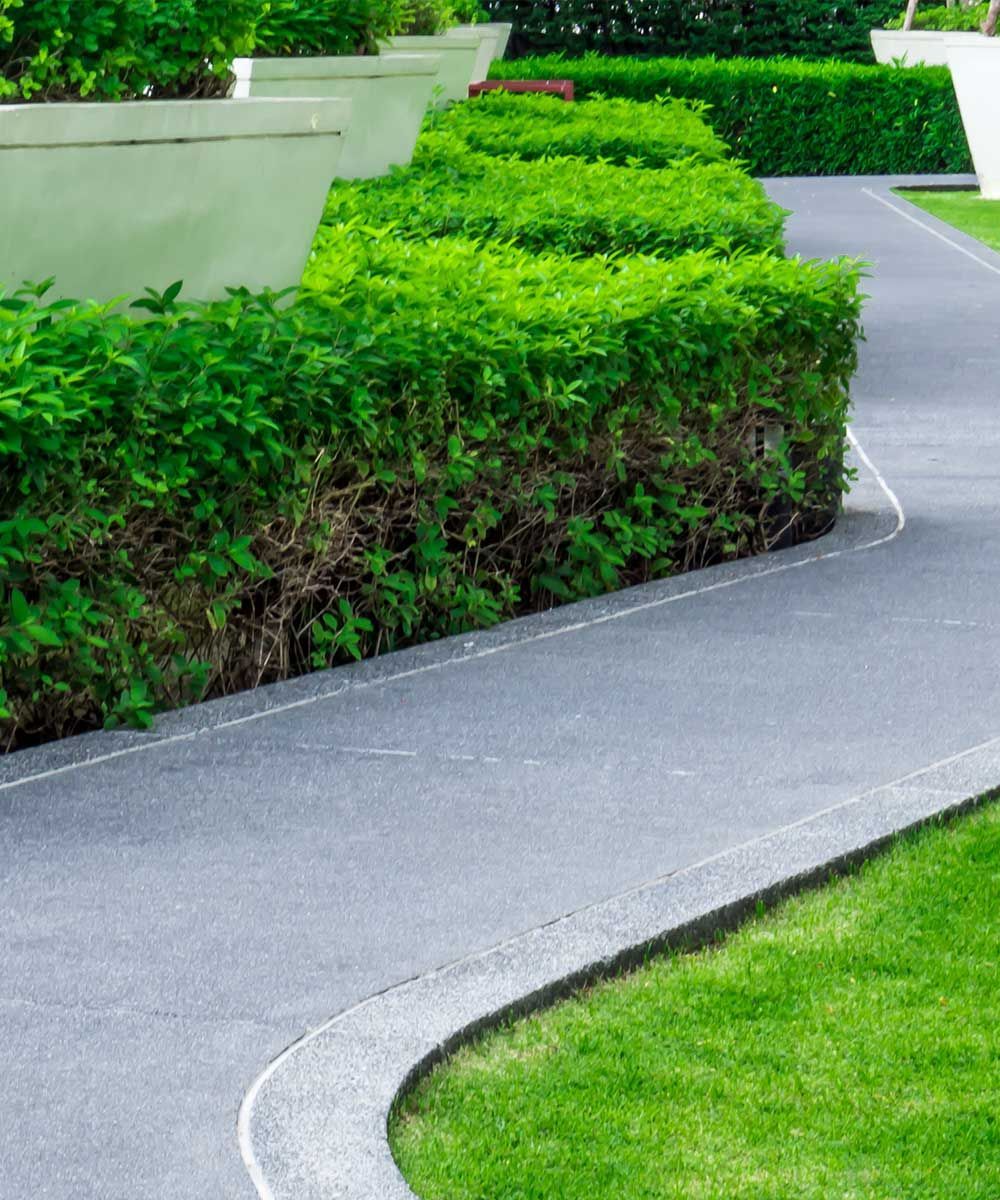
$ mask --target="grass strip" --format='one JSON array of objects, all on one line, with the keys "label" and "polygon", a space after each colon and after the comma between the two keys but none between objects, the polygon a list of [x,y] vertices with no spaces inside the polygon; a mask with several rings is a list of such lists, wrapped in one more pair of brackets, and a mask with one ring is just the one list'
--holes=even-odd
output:
[{"label": "grass strip", "polygon": [[977,239],[993,250],[1000,251],[1000,200],[983,200],[978,191],[968,191],[896,189],[896,194],[934,216],[961,231]]},{"label": "grass strip", "polygon": [[1000,806],[993,804],[960,822],[925,829],[851,875],[759,917],[709,951],[663,957],[627,977],[598,985],[550,1010],[492,1033],[433,1072],[402,1104],[390,1130],[395,1154],[413,1189],[427,1200],[660,1200],[994,1200],[1000,1193]]}]

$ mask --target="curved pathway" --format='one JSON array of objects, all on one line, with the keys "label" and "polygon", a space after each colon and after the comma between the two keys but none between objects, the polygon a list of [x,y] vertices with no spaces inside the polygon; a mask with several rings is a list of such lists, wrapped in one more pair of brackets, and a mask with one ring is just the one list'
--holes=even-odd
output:
[{"label": "curved pathway", "polygon": [[[0,1115],[3,1194],[48,1198],[252,1198],[235,1131],[238,1105],[265,1065],[305,1031],[382,990],[604,900],[732,852],[752,880],[776,839],[800,851],[806,826],[875,809],[902,825],[916,812],[947,807],[1000,777],[998,562],[1000,430],[995,332],[1000,303],[1000,258],[889,196],[886,180],[776,181],[771,191],[791,211],[791,244],[809,257],[851,252],[875,262],[854,431],[892,491],[863,464],[848,518],[817,546],[708,572],[166,717],[154,734],[95,735],[0,761]],[[266,1089],[281,1086],[280,1063],[244,1110],[243,1148],[261,1188],[282,1195],[345,1194],[336,1178],[337,1146],[289,1145],[309,1113],[292,1122]],[[368,1086],[363,1057],[351,1087]]]}]

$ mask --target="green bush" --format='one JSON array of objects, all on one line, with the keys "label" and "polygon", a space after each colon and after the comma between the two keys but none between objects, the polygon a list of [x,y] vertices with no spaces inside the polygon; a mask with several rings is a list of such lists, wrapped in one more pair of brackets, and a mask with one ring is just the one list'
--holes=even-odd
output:
[{"label": "green bush", "polygon": [[0,101],[12,102],[87,99],[109,100],[174,97],[202,97],[224,95],[229,85],[229,66],[234,57],[250,53],[261,0],[0,0]]},{"label": "green bush", "polygon": [[478,0],[407,0],[408,15],[403,32],[409,35],[427,36],[438,34],[457,24],[475,24],[490,19]]},{"label": "green bush", "polygon": [[266,0],[255,33],[255,53],[260,56],[377,54],[380,41],[400,32],[412,15],[411,0]]},{"label": "green bush", "polygon": [[449,133],[424,133],[411,169],[376,180],[335,183],[328,200],[326,220],[334,223],[354,217],[377,225],[392,225],[400,235],[415,239],[460,234],[466,237],[513,242],[534,251],[554,250],[575,256],[620,253],[654,253],[665,256],[702,248],[774,250],[782,247],[783,212],[769,201],[761,186],[730,163],[679,162],[661,170],[627,168],[562,157],[529,162],[477,153]]},{"label": "green bush", "polygon": [[[967,7],[959,5],[950,8],[945,5],[934,5],[918,8],[913,23],[913,28],[919,30],[979,32],[988,15],[989,4],[985,2]],[[897,30],[902,29],[905,21],[905,10],[886,23],[885,28]]]},{"label": "green bush", "polygon": [[895,69],[887,67],[789,61],[652,59],[608,58],[592,55],[576,60],[552,57],[493,63],[492,78],[571,78],[580,97],[599,95],[649,101],[665,95],[708,103],[714,128],[752,173],[759,176],[963,172],[971,170],[971,160],[948,68]]},{"label": "green bush", "polygon": [[[581,261],[448,240],[426,246],[344,228],[327,230],[308,281],[313,292],[291,307],[244,295],[208,307],[161,304],[144,323],[105,309],[0,301],[0,738],[10,745],[103,722],[148,721],[153,709],[491,623],[511,615],[762,548],[774,512],[789,511],[795,528],[810,527],[836,496],[858,317],[857,279],[846,265],[808,266],[771,256],[698,254],[672,260]],[[785,432],[777,446],[754,435],[764,422]]]},{"label": "green bush", "polygon": [[483,7],[479,0],[452,0],[452,9],[457,22],[464,24],[477,24],[490,20],[489,15]]},{"label": "green bush", "polygon": [[410,4],[410,12],[404,31],[406,35],[427,36],[440,33],[458,22],[451,0],[413,0]]},{"label": "green bush", "polygon": [[434,117],[434,127],[454,134],[473,150],[493,155],[505,155],[531,160],[547,156],[574,156],[593,161],[598,159],[621,166],[638,164],[651,168],[665,167],[682,158],[695,157],[704,162],[718,162],[728,157],[728,149],[704,121],[705,107],[697,102],[670,100],[647,104],[622,99],[569,103],[548,95],[513,95],[498,91],[485,93],[473,103],[456,105]]},{"label": "green bush", "polygon": [[833,58],[867,63],[873,61],[868,31],[883,24],[898,11],[900,0],[601,0],[483,0],[491,19],[514,22],[509,57],[560,52],[576,56],[592,50],[607,55],[755,57],[793,56],[817,59]]}]

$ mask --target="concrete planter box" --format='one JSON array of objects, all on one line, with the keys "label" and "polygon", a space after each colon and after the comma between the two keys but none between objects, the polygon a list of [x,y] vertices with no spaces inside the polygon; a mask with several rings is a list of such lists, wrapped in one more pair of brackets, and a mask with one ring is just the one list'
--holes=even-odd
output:
[{"label": "concrete planter box", "polygon": [[946,39],[975,39],[981,36],[976,33],[949,33],[925,30],[898,31],[882,30],[872,30],[870,35],[876,61],[884,66],[900,60],[905,67],[926,66],[944,66],[948,63]]},{"label": "concrete planter box", "polygon": [[421,54],[368,56],[238,59],[232,64],[236,79],[233,98],[262,98],[340,97],[352,100],[352,115],[338,163],[331,166],[330,178],[370,178],[386,174],[392,166],[406,166],[411,160],[422,121],[428,108],[440,65],[440,56]]},{"label": "concrete planter box", "polygon": [[469,84],[486,78],[496,41],[495,36],[484,37],[478,34],[465,37],[444,35],[430,36],[397,36],[389,39],[386,52],[394,57],[399,54],[438,54],[441,60],[433,101],[435,107],[444,107],[449,103],[467,99]]},{"label": "concrete planter box", "polygon": [[946,45],[948,57],[963,122],[983,198],[1000,200],[1000,39],[974,35],[949,35]]},{"label": "concrete planter box", "polygon": [[472,25],[458,25],[448,30],[446,36],[472,36],[484,34],[496,36],[496,44],[493,54],[494,60],[504,58],[513,27],[511,23],[501,22],[489,22]]},{"label": "concrete planter box", "polygon": [[299,284],[352,111],[349,100],[142,101],[128,103],[0,105],[0,287],[10,291],[23,281],[57,277],[51,296],[106,300],[123,295],[138,296],[147,285],[159,291],[183,279],[183,298],[224,299],[226,285],[281,289]]}]

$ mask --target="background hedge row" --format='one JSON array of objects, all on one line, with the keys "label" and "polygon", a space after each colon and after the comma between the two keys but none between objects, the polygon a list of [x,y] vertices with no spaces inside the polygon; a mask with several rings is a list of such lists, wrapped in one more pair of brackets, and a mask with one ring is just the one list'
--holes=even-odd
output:
[{"label": "background hedge row", "polygon": [[755,176],[969,172],[973,166],[948,68],[895,70],[875,66],[776,60],[746,61],[612,58],[590,55],[571,60],[556,56],[495,63],[490,74],[496,78],[571,78],[580,97],[600,95],[646,101],[662,96],[684,97],[708,103],[711,124]]},{"label": "background hedge row", "polygon": [[482,0],[494,20],[513,21],[515,28],[509,52],[510,57],[563,51],[574,56],[590,50],[612,55],[757,57],[786,56],[821,59],[834,58],[867,63],[873,61],[868,31],[897,15],[905,5],[903,0]]}]

